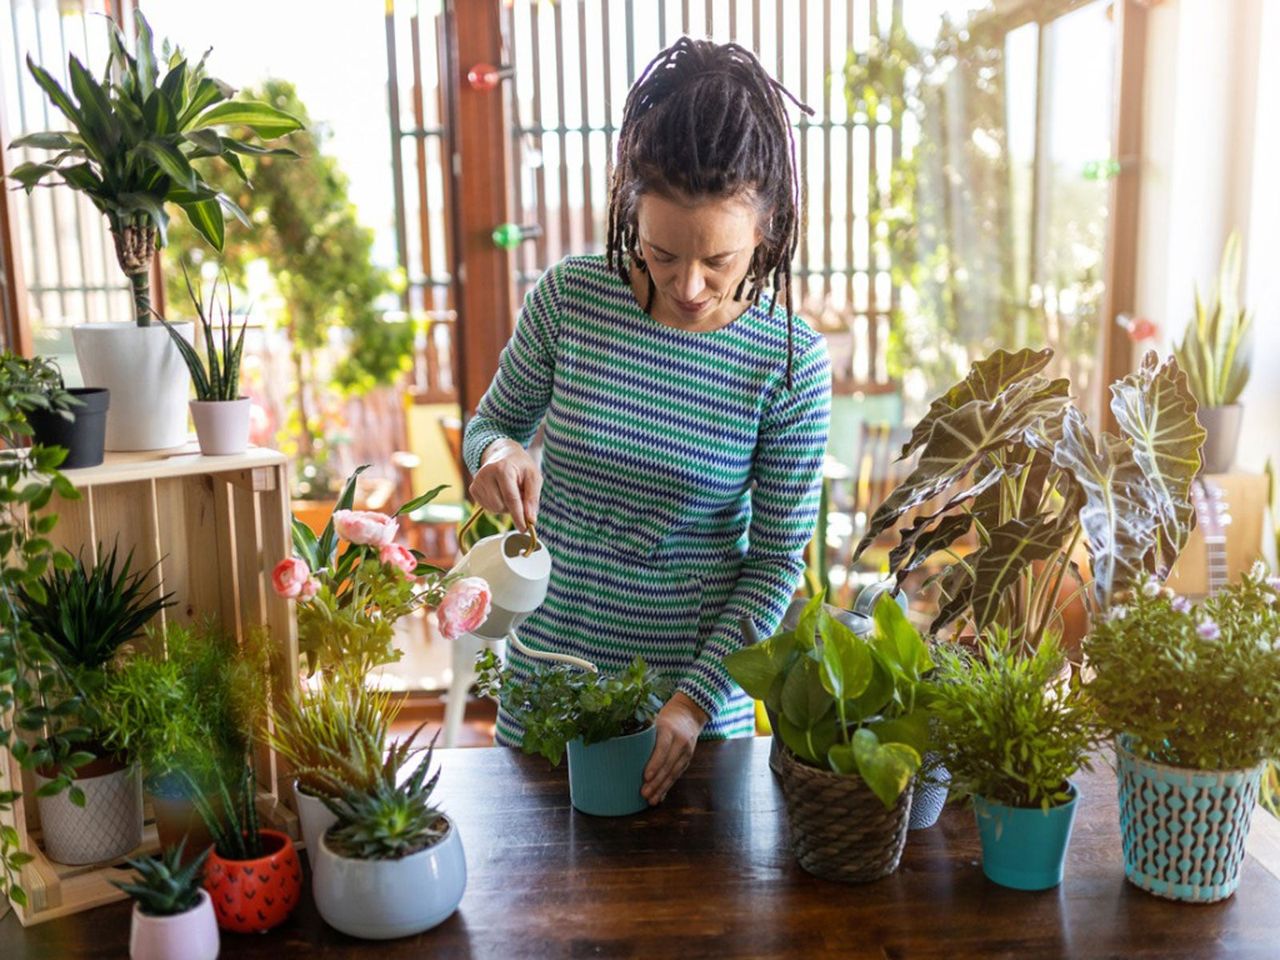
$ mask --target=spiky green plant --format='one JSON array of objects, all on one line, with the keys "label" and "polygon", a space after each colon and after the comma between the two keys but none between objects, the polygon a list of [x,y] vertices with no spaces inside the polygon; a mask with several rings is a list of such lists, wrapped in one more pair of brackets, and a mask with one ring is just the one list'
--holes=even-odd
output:
[{"label": "spiky green plant", "polygon": [[163,43],[158,59],[151,30],[142,12],[136,12],[136,50],[130,54],[123,31],[108,17],[110,56],[101,81],[95,79],[73,54],[69,61],[72,98],[49,72],[27,57],[30,73],[74,129],[36,133],[20,138],[11,145],[57,152],[48,162],[19,164],[9,176],[29,192],[37,185],[52,179],[86,195],[108,220],[120,266],[133,285],[135,321],[144,326],[150,323],[149,269],[154,250],[167,244],[168,203],[179,205],[194,228],[216,249],[222,250],[225,231],[224,210],[249,225],[246,215],[231,199],[208,184],[201,169],[217,157],[248,183],[239,155],[297,156],[292,150],[268,148],[218,133],[230,127],[247,128],[267,141],[301,129],[301,121],[265,102],[231,100],[235,89],[205,74],[205,58],[191,66],[181,50]]},{"label": "spiky green plant", "polygon": [[338,818],[338,823],[327,832],[326,840],[331,850],[340,856],[363,860],[384,860],[399,859],[431,846],[444,836],[448,824],[440,810],[429,801],[441,771],[427,779],[438,731],[420,763],[402,784],[397,785],[397,773],[415,751],[414,741],[425,726],[425,721],[405,740],[392,747],[381,769],[379,778],[371,790],[349,792],[339,799],[325,798],[325,804]]},{"label": "spiky green plant", "polygon": [[26,588],[20,591],[20,599],[33,629],[48,642],[53,653],[69,671],[99,671],[124,643],[138,636],[149,621],[164,608],[172,605],[172,594],[158,595],[158,586],[147,581],[158,564],[136,573],[132,569],[134,554],[131,549],[121,564],[118,556],[119,540],[104,557],[100,543],[98,552],[102,559],[91,567],[87,565],[82,551],[71,570],[52,567],[42,579],[43,596],[38,596]]},{"label": "spiky green plant", "polygon": [[1240,304],[1241,245],[1238,233],[1233,232],[1228,240],[1222,256],[1213,311],[1208,311],[1197,290],[1195,294],[1195,316],[1187,328],[1181,344],[1174,351],[1180,366],[1187,374],[1189,387],[1199,406],[1209,408],[1235,404],[1249,379],[1252,350],[1248,338],[1253,319]]},{"label": "spiky green plant", "polygon": [[273,708],[273,720],[268,738],[270,745],[291,765],[303,788],[317,797],[339,798],[349,791],[368,792],[374,790],[381,777],[389,726],[398,712],[399,703],[392,704],[390,693],[371,690],[358,680],[352,683],[332,682],[296,698],[287,698]]},{"label": "spiky green plant", "polygon": [[260,858],[264,853],[256,804],[256,778],[251,760],[245,759],[235,783],[228,783],[227,771],[216,770],[213,795],[221,804],[216,809],[209,797],[188,774],[182,774],[187,783],[187,793],[214,840],[214,845],[220,856],[226,859],[242,861]]},{"label": "spiky green plant", "polygon": [[168,321],[157,313],[155,315],[165,327],[187,366],[199,401],[232,401],[240,399],[240,371],[247,317],[242,321],[238,333],[234,330],[231,288],[229,281],[225,281],[226,293],[226,306],[222,308],[216,336],[211,316],[217,300],[218,281],[215,277],[207,310],[200,295],[194,290],[184,264],[183,272],[189,296],[197,315],[197,336],[204,338],[205,356],[203,361],[195,347],[182,336]]},{"label": "spiky green plant", "polygon": [[186,841],[185,837],[179,845],[154,857],[145,857],[127,860],[127,864],[137,872],[132,882],[110,881],[135,900],[144,915],[161,917],[182,914],[199,905],[205,864],[212,848],[207,848],[183,867],[182,862]]}]

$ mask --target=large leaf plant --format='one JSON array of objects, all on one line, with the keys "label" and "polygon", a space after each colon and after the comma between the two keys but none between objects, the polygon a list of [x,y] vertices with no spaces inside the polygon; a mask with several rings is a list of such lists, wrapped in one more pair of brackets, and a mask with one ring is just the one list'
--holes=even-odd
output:
[{"label": "large leaf plant", "polygon": [[774,732],[803,763],[862,779],[887,808],[892,808],[917,772],[928,747],[932,686],[927,677],[934,667],[926,643],[891,596],[882,596],[874,611],[875,631],[863,638],[830,615],[824,605],[825,594],[821,593],[808,602],[796,627],[727,655],[724,667],[751,697],[763,701],[776,719]]},{"label": "large leaf plant", "polygon": [[[151,322],[149,268],[153,252],[166,244],[169,219],[165,205],[175,203],[202,237],[219,252],[223,248],[226,212],[249,225],[246,215],[228,196],[209,185],[203,172],[211,161],[220,160],[247,182],[240,155],[296,156],[291,150],[254,143],[255,137],[270,141],[302,127],[295,117],[265,102],[233,99],[234,88],[206,74],[204,57],[192,65],[180,50],[165,41],[157,58],[152,32],[141,12],[135,14],[137,41],[133,54],[121,29],[108,17],[110,54],[102,79],[96,79],[73,54],[69,59],[70,95],[45,68],[26,58],[30,73],[70,124],[72,129],[35,133],[19,138],[10,145],[52,151],[51,160],[19,164],[9,175],[30,193],[38,184],[61,183],[86,195],[108,219],[120,267],[133,286],[135,321],[143,327]],[[243,138],[229,136],[228,129],[251,132]]]},{"label": "large leaf plant", "polygon": [[[1093,614],[1108,609],[1117,595],[1138,585],[1150,574],[1165,577],[1195,524],[1188,489],[1200,466],[1204,430],[1196,423],[1196,404],[1177,362],[1148,352],[1136,372],[1112,384],[1110,407],[1121,432],[1095,436],[1071,400],[1068,381],[1043,376],[1053,351],[1024,349],[1014,353],[1001,350],[974,364],[966,378],[935,400],[902,450],[902,459],[919,453],[918,465],[873,514],[855,558],[881,533],[897,528],[901,540],[890,553],[890,571],[900,582],[938,552],[945,551],[952,560],[937,577],[943,598],[932,632],[954,624],[979,636],[996,624],[1028,646],[1036,646],[1048,631],[1061,632],[1064,584],[1070,576]],[[965,554],[956,541],[976,537],[976,548]],[[1082,544],[1089,562],[1085,573],[1075,559]]]}]

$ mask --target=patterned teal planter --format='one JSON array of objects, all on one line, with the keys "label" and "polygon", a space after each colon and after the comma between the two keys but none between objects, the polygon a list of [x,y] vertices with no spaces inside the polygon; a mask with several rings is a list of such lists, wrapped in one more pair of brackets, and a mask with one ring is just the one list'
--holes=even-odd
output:
[{"label": "patterned teal planter", "polygon": [[640,793],[644,770],[656,741],[656,727],[651,726],[642,732],[589,745],[577,739],[568,743],[568,765],[571,802],[578,811],[597,816],[622,816],[637,813],[649,805]]},{"label": "patterned teal planter", "polygon": [[1246,770],[1204,771],[1168,766],[1139,758],[1127,748],[1126,738],[1120,737],[1116,747],[1120,822],[1126,878],[1138,887],[1165,898],[1191,902],[1211,903],[1231,896],[1237,888],[1253,811],[1257,802],[1261,766]]},{"label": "patterned teal planter", "polygon": [[995,883],[1018,890],[1045,890],[1059,885],[1063,878],[1065,857],[1078,803],[1078,789],[1070,784],[1071,800],[1046,811],[1037,808],[1017,808],[989,802],[980,797],[974,797],[974,808],[982,846],[984,874]]}]

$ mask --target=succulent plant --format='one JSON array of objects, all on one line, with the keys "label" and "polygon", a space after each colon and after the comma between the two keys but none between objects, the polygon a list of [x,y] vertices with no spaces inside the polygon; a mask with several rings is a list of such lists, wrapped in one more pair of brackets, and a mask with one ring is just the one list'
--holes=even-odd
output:
[{"label": "succulent plant", "polygon": [[440,776],[439,770],[428,779],[437,733],[419,764],[402,784],[396,785],[398,771],[415,751],[413,744],[425,723],[414,730],[410,737],[392,747],[381,769],[381,774],[373,788],[366,791],[350,791],[340,799],[325,798],[326,805],[338,818],[338,823],[327,832],[326,841],[333,852],[347,858],[365,860],[387,860],[403,858],[430,846],[444,836],[448,824],[440,810],[429,801]]},{"label": "succulent plant", "polygon": [[137,873],[133,883],[111,881],[136,901],[142,913],[152,916],[171,916],[186,912],[199,904],[205,863],[212,848],[208,848],[186,865],[182,866],[185,838],[178,846],[162,853],[157,858],[145,857],[126,861]]}]

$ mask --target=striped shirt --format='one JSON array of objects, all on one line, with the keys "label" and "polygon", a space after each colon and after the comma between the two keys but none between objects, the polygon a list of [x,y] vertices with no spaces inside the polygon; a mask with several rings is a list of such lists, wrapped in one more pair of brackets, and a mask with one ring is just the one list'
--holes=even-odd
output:
[{"label": "striped shirt", "polygon": [[[521,640],[531,647],[584,657],[608,673],[623,667],[637,654],[710,715],[703,738],[749,735],[753,730],[754,707],[722,666],[725,655],[743,645],[740,618],[751,617],[762,637],[773,633],[803,573],[803,551],[814,529],[830,409],[830,371],[825,340],[796,319],[792,390],[786,388],[786,311],[770,310],[767,297],[718,331],[692,332],[664,325],[643,312],[631,288],[598,256],[569,257],[545,273],[524,301],[514,335],[502,352],[498,372],[465,431],[464,458],[474,473],[488,444],[505,437],[526,445],[545,421],[538,531],[551,553],[553,570],[546,601],[519,629]],[[499,716],[498,741],[518,745],[523,733],[505,713]],[[520,673],[531,669],[531,660],[510,649],[507,662]]]}]

